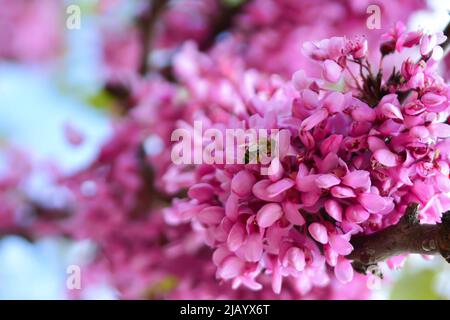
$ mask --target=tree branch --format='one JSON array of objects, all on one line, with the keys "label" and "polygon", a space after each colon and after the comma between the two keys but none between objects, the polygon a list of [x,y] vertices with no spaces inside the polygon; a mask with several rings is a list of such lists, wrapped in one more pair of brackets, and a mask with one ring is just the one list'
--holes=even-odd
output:
[{"label": "tree branch", "polygon": [[[140,40],[142,47],[142,55],[138,71],[141,76],[144,76],[150,69],[148,58],[153,46],[155,36],[156,26],[160,16],[163,12],[167,4],[168,0],[153,0],[148,2],[148,5],[142,13],[135,19],[135,23],[140,35]],[[124,112],[124,113],[131,109],[134,103],[131,98],[131,94],[129,86],[123,83],[111,82],[113,83],[105,83],[104,90],[117,100],[119,106],[122,107],[120,111]]]},{"label": "tree branch", "polygon": [[444,53],[444,57],[450,50],[450,22],[449,22],[443,32],[446,37],[447,35],[447,38],[445,42],[441,44],[442,49],[443,47]]},{"label": "tree branch", "polygon": [[15,227],[7,228],[0,228],[0,239],[1,239],[7,236],[17,236],[25,239],[30,242],[33,242],[35,238],[34,234],[32,234],[30,229],[17,226],[13,226]]},{"label": "tree branch", "polygon": [[142,58],[139,73],[144,76],[148,71],[149,67],[148,56],[152,49],[156,27],[157,22],[160,15],[163,11],[168,1],[169,0],[153,0],[146,11],[138,18],[137,24],[141,34],[143,47],[142,50]]},{"label": "tree branch", "polygon": [[351,242],[355,250],[346,258],[353,260],[353,265],[358,272],[365,273],[378,263],[391,257],[403,254],[412,253],[431,255],[441,255],[446,261],[450,263],[450,211],[443,214],[441,223],[437,224],[420,224],[417,216],[419,207],[418,203],[413,203],[408,206],[404,215],[397,224],[375,233],[368,235],[352,237]]},{"label": "tree branch", "polygon": [[233,5],[231,4],[225,3],[225,1],[220,1],[221,8],[219,14],[214,21],[211,27],[212,31],[209,37],[198,46],[201,51],[206,51],[213,46],[217,36],[221,33],[229,29],[232,25],[235,16],[239,14],[244,6],[247,2],[247,0],[243,0],[238,3]]},{"label": "tree branch", "polygon": [[[153,48],[156,28],[157,23],[161,15],[167,6],[169,0],[154,0],[149,2],[148,8],[136,19],[136,25],[139,30],[142,46],[142,50],[143,54],[139,69],[139,74],[144,75],[149,71],[150,67],[148,61],[148,57]],[[230,28],[235,17],[241,10],[248,0],[243,0],[235,5],[220,3],[221,9],[218,15],[213,20],[211,27],[212,31],[208,37],[199,44],[199,49],[203,51],[207,51],[213,46],[218,35]],[[135,104],[130,98],[130,88],[126,85],[122,83],[106,83],[105,90],[120,103],[118,104],[123,107],[123,112],[129,110]],[[164,76],[169,82],[176,82],[172,70],[172,65],[159,70],[159,74]]]}]

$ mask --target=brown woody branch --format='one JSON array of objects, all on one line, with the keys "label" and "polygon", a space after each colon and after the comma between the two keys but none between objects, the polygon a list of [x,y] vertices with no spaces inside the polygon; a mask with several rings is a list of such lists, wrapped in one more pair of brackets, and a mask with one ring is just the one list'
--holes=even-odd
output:
[{"label": "brown woody branch", "polygon": [[160,16],[167,4],[168,0],[154,0],[150,2],[149,7],[138,19],[137,25],[140,30],[143,48],[142,49],[142,57],[141,64],[139,69],[140,75],[145,75],[149,69],[148,56],[152,49],[153,44],[156,31],[156,26]]},{"label": "brown woody branch", "polygon": [[[149,55],[153,49],[156,27],[159,19],[168,5],[169,0],[154,0],[149,2],[147,9],[136,19],[136,24],[140,34],[140,38],[142,45],[142,59],[140,63],[139,74],[144,75],[149,71],[150,67],[148,60]],[[212,19],[211,26],[211,34],[199,44],[199,49],[203,51],[207,51],[213,46],[218,35],[223,32],[231,28],[235,16],[240,13],[247,0],[243,0],[235,5],[227,4],[223,1],[220,1],[220,7],[219,14]],[[119,103],[119,105],[124,107],[124,112],[131,108],[134,103],[130,96],[130,89],[125,84],[119,83],[106,83],[105,90],[115,98]],[[168,81],[175,82],[171,65],[159,70],[159,74],[165,77]]]},{"label": "brown woody branch", "polygon": [[212,31],[209,37],[199,44],[199,49],[202,51],[206,51],[212,47],[218,35],[227,30],[231,28],[235,17],[239,14],[244,6],[247,2],[247,0],[243,0],[236,4],[235,5],[229,4],[222,0],[220,3],[220,10],[218,16],[214,20],[211,26]]},{"label": "brown woody branch", "polygon": [[[160,17],[167,5],[168,0],[153,0],[148,2],[147,6],[139,16],[134,20],[140,36],[140,40],[142,47],[142,55],[138,71],[140,75],[144,76],[150,70],[149,59],[149,55],[152,50],[158,21]],[[129,85],[119,82],[109,82],[111,83],[106,83],[104,89],[109,94],[117,101],[119,107],[119,111],[125,113],[132,108],[135,103],[132,98]]]},{"label": "brown woody branch", "polygon": [[352,237],[351,242],[355,250],[346,258],[351,259],[356,270],[362,273],[366,273],[380,262],[397,255],[412,253],[431,255],[441,255],[446,261],[450,263],[450,212],[443,213],[442,222],[438,224],[420,224],[417,216],[419,207],[418,203],[413,203],[408,206],[404,215],[397,224],[375,233],[368,235]]},{"label": "brown woody branch", "polygon": [[32,242],[34,241],[35,237],[34,235],[29,228],[14,226],[15,227],[7,228],[0,228],[0,239],[1,239],[7,236],[17,236],[27,240],[27,241]]},{"label": "brown woody branch", "polygon": [[[71,208],[67,207],[61,208],[54,208],[43,205],[25,196],[21,201],[25,206],[30,220],[28,224],[22,225],[17,224],[0,227],[0,239],[1,239],[7,236],[17,236],[25,239],[30,242],[32,242],[41,237],[40,232],[35,232],[36,224],[42,224],[44,223],[48,226],[52,225],[52,229],[57,230],[59,227],[59,223],[65,219],[71,216],[72,212]],[[59,232],[58,235],[63,237],[67,236],[66,232]]]},{"label": "brown woody branch", "polygon": [[446,37],[447,35],[447,37],[446,41],[442,44],[441,45],[444,51],[444,55],[446,55],[450,50],[450,22],[449,22],[443,32]]}]

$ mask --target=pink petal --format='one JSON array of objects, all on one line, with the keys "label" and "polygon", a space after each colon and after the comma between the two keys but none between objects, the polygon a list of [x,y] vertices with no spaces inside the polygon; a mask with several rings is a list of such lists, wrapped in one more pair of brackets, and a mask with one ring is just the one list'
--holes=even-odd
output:
[{"label": "pink petal", "polygon": [[449,125],[445,123],[435,123],[430,125],[430,130],[431,130],[433,135],[439,138],[449,138],[450,136],[450,125]]},{"label": "pink petal", "polygon": [[353,119],[356,121],[362,122],[366,121],[373,122],[376,118],[376,113],[374,109],[365,104],[362,104],[357,106],[353,109],[351,114]]},{"label": "pink petal", "polygon": [[346,256],[347,255],[351,253],[353,249],[353,247],[350,243],[343,235],[332,234],[330,235],[329,236],[329,243],[332,249],[336,251],[338,254]]},{"label": "pink petal", "polygon": [[398,163],[397,156],[389,150],[387,149],[380,149],[375,151],[373,155],[376,160],[381,164],[387,167],[393,167],[397,166]]},{"label": "pink petal", "polygon": [[363,193],[358,196],[358,199],[361,204],[365,209],[371,213],[378,213],[383,210],[384,210],[387,205],[387,201],[382,197],[376,194],[370,193]]},{"label": "pink petal", "polygon": [[320,198],[321,195],[320,192],[314,191],[313,192],[309,192],[301,193],[300,197],[302,205],[305,207],[311,207],[315,205]]},{"label": "pink petal", "polygon": [[332,187],[333,186],[340,184],[340,179],[335,176],[336,175],[330,174],[320,174],[322,175],[318,175],[316,179],[316,183],[317,187],[324,189],[328,189]]},{"label": "pink petal", "polygon": [[437,45],[439,45],[443,43],[447,40],[448,37],[441,31],[440,31],[436,33],[435,34],[437,40],[436,40]]},{"label": "pink petal", "polygon": [[256,262],[260,260],[262,255],[263,249],[262,239],[261,239],[260,235],[255,233],[249,236],[248,237],[244,245],[243,246],[245,259],[248,261],[252,262]]},{"label": "pink petal", "polygon": [[198,183],[189,188],[188,193],[188,195],[190,198],[198,200],[200,202],[205,202],[213,198],[214,196],[214,189],[210,184],[204,183]]},{"label": "pink petal", "polygon": [[356,170],[346,174],[342,179],[342,183],[354,189],[358,189],[361,188],[366,189],[370,188],[371,183],[370,180],[370,174],[368,171],[362,170]]},{"label": "pink petal", "polygon": [[347,40],[345,38],[341,37],[331,37],[328,41],[328,42],[326,46],[326,50],[328,54],[328,56],[334,59],[341,56],[344,49],[346,45]]},{"label": "pink petal", "polygon": [[351,234],[355,234],[363,232],[365,230],[358,224],[353,222],[347,221],[349,220],[344,220],[341,225],[341,227],[342,231]]},{"label": "pink petal", "polygon": [[342,93],[333,91],[333,92],[326,97],[323,102],[323,106],[328,109],[328,110],[331,114],[336,113],[342,112],[345,106],[344,103],[344,96]]},{"label": "pink petal", "polygon": [[230,231],[228,235],[227,242],[228,248],[232,251],[236,251],[243,243],[245,239],[246,231],[244,226],[240,223],[235,223],[237,224],[234,224]]},{"label": "pink petal", "polygon": [[231,256],[223,260],[221,265],[218,270],[218,275],[225,280],[234,278],[238,276],[243,272],[245,265],[244,261],[235,256]]},{"label": "pink petal", "polygon": [[269,188],[269,187],[272,183],[272,181],[268,179],[264,179],[259,181],[253,185],[252,191],[255,196],[260,199],[265,201],[272,202],[281,202],[284,198],[284,194],[282,193],[276,196],[272,197],[270,195],[267,189]]},{"label": "pink petal", "polygon": [[329,154],[325,156],[323,160],[319,159],[316,160],[316,165],[320,172],[330,172],[337,168],[338,167],[340,162],[339,157],[335,154],[337,153],[329,153]]},{"label": "pink petal", "polygon": [[225,206],[225,213],[227,217],[233,221],[234,221],[237,219],[238,215],[238,198],[235,194],[231,193],[226,201]]},{"label": "pink petal", "polygon": [[273,224],[272,226],[266,229],[265,236],[267,243],[266,242],[267,251],[272,252],[274,252],[279,251],[281,243],[282,243],[282,239],[287,236],[288,229],[284,228],[281,227],[280,224]]},{"label": "pink petal", "polygon": [[309,233],[310,233],[314,240],[315,240],[322,244],[326,244],[328,241],[328,236],[326,227],[319,223],[312,223],[308,228]]},{"label": "pink petal", "polygon": [[399,108],[391,103],[386,103],[381,106],[381,110],[384,115],[389,118],[394,119],[399,119],[403,120],[403,116]]},{"label": "pink petal", "polygon": [[301,70],[295,72],[292,77],[292,82],[297,90],[301,90],[306,88],[309,87],[311,80],[306,76],[305,71]]},{"label": "pink petal", "polygon": [[436,35],[426,35],[426,34],[421,38],[420,45],[420,51],[421,55],[425,56],[429,54],[437,44],[437,39]]},{"label": "pink petal", "polygon": [[242,170],[237,173],[233,178],[231,184],[231,190],[237,195],[242,198],[248,197],[251,194],[252,188],[256,180],[252,173],[246,170]]},{"label": "pink petal", "polygon": [[340,259],[336,265],[334,271],[336,277],[340,282],[344,283],[348,283],[352,281],[353,277],[353,268],[350,261],[346,259]]},{"label": "pink petal", "polygon": [[[430,131],[424,126],[416,126],[412,128],[411,128],[409,132],[411,136],[417,138],[422,141],[429,137],[430,133]],[[433,132],[432,126],[434,125],[430,125],[431,132],[432,130]]]},{"label": "pink petal", "polygon": [[407,33],[405,38],[404,41],[403,46],[406,47],[410,48],[420,43],[420,40],[422,36],[423,32],[421,31],[413,31]]},{"label": "pink petal", "polygon": [[315,127],[329,116],[327,109],[323,108],[316,110],[312,115],[311,115],[307,118],[303,120],[300,126],[300,130],[308,131],[314,128]]},{"label": "pink petal", "polygon": [[296,188],[298,191],[305,192],[311,191],[315,189],[317,189],[315,180],[316,182],[317,175],[308,175],[306,176],[300,175],[300,170],[296,178]]},{"label": "pink petal", "polygon": [[372,152],[374,152],[380,149],[385,149],[387,148],[385,142],[381,139],[377,137],[371,136],[369,137],[368,137],[367,141],[369,148]]},{"label": "pink petal", "polygon": [[386,204],[385,208],[381,211],[380,210],[379,214],[384,215],[388,214],[394,210],[395,206],[393,198],[385,198]]},{"label": "pink petal", "polygon": [[429,93],[425,93],[421,98],[422,103],[427,106],[432,107],[439,105],[445,102],[447,98],[444,96],[439,95],[432,92],[427,92]]},{"label": "pink petal", "polygon": [[267,191],[270,198],[274,197],[291,188],[295,184],[294,181],[288,178],[284,178],[274,183],[267,188]]},{"label": "pink petal", "polygon": [[363,40],[358,43],[356,48],[354,50],[353,57],[356,59],[360,59],[366,56],[368,49],[368,42],[367,40]]},{"label": "pink petal", "polygon": [[303,104],[304,104],[305,108],[312,110],[312,109],[316,109],[319,105],[319,101],[318,94],[312,90],[306,89],[302,91],[301,95]]},{"label": "pink petal", "polygon": [[324,205],[325,209],[329,215],[337,221],[340,222],[342,221],[343,210],[341,206],[336,200],[330,199],[326,201]]},{"label": "pink petal", "polygon": [[282,165],[278,157],[273,158],[269,167],[268,174],[269,179],[274,182],[280,179],[283,175],[284,170]]},{"label": "pink petal", "polygon": [[365,221],[369,218],[370,214],[367,210],[366,210],[360,205],[351,205],[347,207],[345,214],[347,220],[354,223],[361,223]]},{"label": "pink petal", "polygon": [[300,249],[296,247],[292,247],[286,252],[285,259],[286,261],[287,259],[288,264],[294,266],[294,268],[298,271],[302,271],[304,268],[306,263],[305,262],[305,257],[304,252]]},{"label": "pink petal", "polygon": [[331,266],[336,266],[338,260],[339,254],[335,251],[328,245],[324,246],[324,252],[327,263]]},{"label": "pink petal", "polygon": [[314,60],[321,61],[325,59],[328,55],[324,47],[320,42],[307,41],[303,43],[302,48],[302,52],[305,56],[309,57]]},{"label": "pink petal", "polygon": [[353,189],[347,187],[339,186],[333,186],[331,190],[331,194],[336,198],[347,198],[356,197],[356,195],[353,190]]},{"label": "pink petal", "polygon": [[283,213],[281,206],[275,203],[270,203],[265,205],[258,211],[257,216],[257,222],[260,227],[265,228],[269,227],[275,222],[279,219],[280,219]]},{"label": "pink petal", "polygon": [[412,116],[417,115],[425,111],[426,109],[422,102],[418,101],[414,102],[412,102],[405,105],[404,109],[405,113]]},{"label": "pink petal", "polygon": [[217,206],[211,206],[203,209],[198,213],[197,217],[200,222],[207,225],[216,225],[220,223],[224,217],[225,215],[225,209],[221,207]]},{"label": "pink petal", "polygon": [[224,247],[219,247],[213,252],[212,259],[213,263],[217,266],[220,266],[223,261],[230,255],[230,252]]},{"label": "pink petal", "polygon": [[403,123],[398,122],[393,120],[394,119],[388,119],[382,123],[378,128],[378,131],[384,135],[388,135],[390,136],[398,134],[403,130]]},{"label": "pink petal", "polygon": [[282,284],[282,276],[280,268],[277,264],[273,269],[272,280],[272,290],[273,290],[275,294],[279,294],[281,292]]},{"label": "pink petal", "polygon": [[330,154],[328,153],[337,153],[339,149],[343,139],[343,135],[336,135],[334,134],[324,139],[320,146],[320,150],[323,156]]},{"label": "pink petal", "polygon": [[305,221],[302,215],[299,211],[300,206],[291,202],[282,202],[283,211],[285,212],[285,216],[288,221],[292,224],[301,226],[305,224]]},{"label": "pink petal", "polygon": [[340,79],[342,71],[342,67],[338,65],[335,61],[327,59],[323,63],[323,77],[328,81],[333,83],[337,82]]}]

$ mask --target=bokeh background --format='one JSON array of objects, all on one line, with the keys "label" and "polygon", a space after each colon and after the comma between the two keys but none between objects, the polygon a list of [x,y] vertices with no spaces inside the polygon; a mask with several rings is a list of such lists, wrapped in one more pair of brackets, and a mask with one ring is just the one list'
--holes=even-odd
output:
[{"label": "bokeh background", "polygon": [[[50,59],[34,59],[25,56],[22,60],[0,59],[0,143],[8,141],[31,153],[36,160],[50,159],[65,172],[70,173],[85,167],[96,155],[100,146],[111,134],[110,120],[117,115],[111,109],[111,99],[104,93],[101,75],[100,19],[95,9],[99,2],[94,0],[61,1],[63,11],[69,4],[78,4],[82,10],[81,29],[72,30],[64,29],[60,41],[61,53]],[[43,239],[32,243],[15,236],[5,236],[0,239],[0,299],[65,299],[66,267],[71,264],[79,264],[88,259],[93,249],[89,241],[73,242],[60,239]],[[450,267],[440,259],[425,261],[420,256],[411,256],[401,271],[384,270],[389,285],[382,285],[374,290],[374,299],[450,299]],[[409,23],[409,28],[424,27],[431,32],[441,30],[447,22],[450,0],[429,0],[430,10],[416,12]],[[38,174],[32,177],[28,187],[33,194],[58,201],[58,191],[50,189],[46,176]],[[86,294],[89,299],[113,299],[117,297],[113,289],[106,286],[98,286]],[[68,127],[83,132],[85,142],[79,146],[68,144],[64,133]],[[30,25],[28,29],[19,31],[33,33],[30,41],[46,41],[53,36],[47,31],[40,33],[38,25]],[[0,29],[3,10],[14,0],[0,1]],[[37,22],[44,23],[47,12],[45,7],[42,12],[34,12],[45,17]],[[128,13],[125,9],[122,16],[109,17],[113,19],[125,19]],[[0,37],[0,52],[4,51],[2,41]],[[0,172],[5,169],[0,158]],[[38,44],[34,50],[39,50]]]}]

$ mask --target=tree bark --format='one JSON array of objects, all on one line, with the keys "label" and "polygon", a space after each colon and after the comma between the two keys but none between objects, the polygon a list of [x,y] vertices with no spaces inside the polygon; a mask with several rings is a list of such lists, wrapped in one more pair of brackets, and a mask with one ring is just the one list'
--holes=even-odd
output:
[{"label": "tree bark", "polygon": [[346,258],[353,260],[353,264],[356,270],[365,273],[379,262],[383,261],[391,257],[403,254],[412,253],[431,255],[441,255],[446,261],[450,263],[450,211],[443,214],[441,223],[437,224],[420,224],[417,217],[419,205],[415,203],[409,205],[404,215],[397,224],[370,235],[355,236],[350,240],[355,250]]}]

